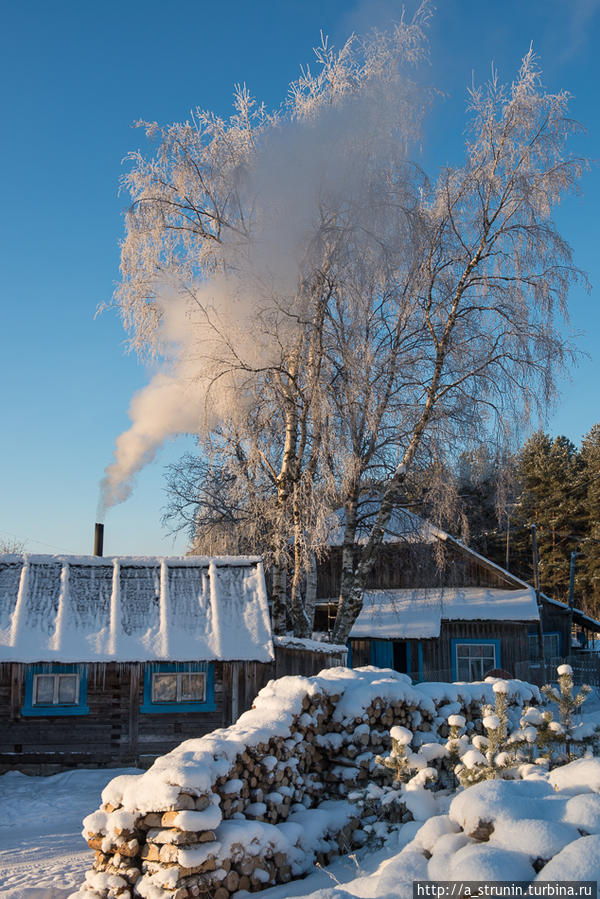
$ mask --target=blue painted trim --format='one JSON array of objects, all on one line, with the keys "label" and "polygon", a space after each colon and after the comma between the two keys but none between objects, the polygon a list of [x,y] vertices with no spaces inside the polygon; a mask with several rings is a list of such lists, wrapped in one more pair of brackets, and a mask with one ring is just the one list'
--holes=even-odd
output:
[{"label": "blue painted trim", "polygon": [[371,665],[381,668],[389,668],[393,669],[394,665],[393,640],[372,640],[370,642],[370,659]]},{"label": "blue painted trim", "polygon": [[353,667],[352,664],[352,646],[351,641],[352,640],[348,639],[347,644],[347,667],[351,669]]},{"label": "blue painted trim", "polygon": [[[146,664],[144,671],[144,683],[143,702],[139,711],[148,714],[168,714],[194,712],[199,713],[215,711],[216,707],[214,695],[214,664],[205,662],[189,663],[182,662],[170,663],[157,662]],[[152,703],[152,674],[156,672],[164,673],[173,672],[202,672],[206,674],[206,698],[204,702]]]},{"label": "blue painted trim", "polygon": [[[25,696],[21,714],[26,717],[75,716],[89,715],[89,708],[87,704],[87,667],[83,665],[74,665],[50,663],[28,666],[26,673],[25,684]],[[70,674],[73,673],[79,674],[79,688],[77,705],[33,705],[33,696],[34,678],[36,674]]]},{"label": "blue painted trim", "polygon": [[419,640],[417,644],[418,671],[418,681],[421,682],[423,681],[423,651],[422,642]]},{"label": "blue painted trim", "polygon": [[452,675],[453,682],[457,680],[457,657],[456,648],[458,644],[468,644],[495,645],[495,668],[501,668],[500,638],[451,638],[451,653]]}]

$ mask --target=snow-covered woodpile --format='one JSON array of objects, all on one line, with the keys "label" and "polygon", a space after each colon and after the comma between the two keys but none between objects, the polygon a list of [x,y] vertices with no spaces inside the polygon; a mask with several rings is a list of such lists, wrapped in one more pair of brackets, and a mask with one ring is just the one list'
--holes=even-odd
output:
[{"label": "snow-covered woodpile", "polygon": [[[476,727],[477,708],[492,699],[492,683],[412,686],[408,677],[389,670],[332,668],[312,678],[288,677],[270,682],[259,694],[254,707],[229,728],[183,743],[142,775],[117,777],[104,789],[102,808],[84,820],[84,835],[96,853],[94,867],[76,895],[82,899],[142,896],[148,899],[182,899],[209,894],[213,899],[227,899],[240,890],[255,890],[305,874],[317,861],[327,865],[333,855],[353,849],[366,841],[357,806],[346,798],[355,788],[386,777],[385,770],[377,767],[374,757],[390,748],[389,728],[401,726],[412,730],[414,747],[434,763],[443,761],[443,755],[425,749],[443,740],[447,714],[460,711]],[[512,699],[518,702],[538,700],[537,690],[520,682],[509,682]],[[403,821],[413,817],[409,805],[405,806]]]}]

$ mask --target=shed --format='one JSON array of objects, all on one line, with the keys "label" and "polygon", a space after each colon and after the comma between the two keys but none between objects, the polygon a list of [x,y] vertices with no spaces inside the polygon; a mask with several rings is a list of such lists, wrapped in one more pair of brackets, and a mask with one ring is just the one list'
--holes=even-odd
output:
[{"label": "shed", "polygon": [[[491,670],[502,668],[525,680],[529,675],[529,630],[536,630],[539,617],[534,589],[408,509],[397,508],[391,517],[364,595],[363,608],[350,634],[350,653],[352,666],[373,664],[392,668],[409,674],[416,680],[480,680]],[[317,575],[318,629],[327,629],[334,617],[340,587],[343,531],[343,512],[338,512],[331,528],[327,549],[318,563]],[[357,550],[366,538],[377,504],[368,498],[362,505]]]},{"label": "shed", "polygon": [[259,689],[274,675],[274,654],[262,563],[259,557],[146,557],[48,556],[22,554],[0,556],[0,764],[35,765],[45,763],[72,765],[128,763],[168,751],[187,737],[198,736],[231,723],[250,705]]}]

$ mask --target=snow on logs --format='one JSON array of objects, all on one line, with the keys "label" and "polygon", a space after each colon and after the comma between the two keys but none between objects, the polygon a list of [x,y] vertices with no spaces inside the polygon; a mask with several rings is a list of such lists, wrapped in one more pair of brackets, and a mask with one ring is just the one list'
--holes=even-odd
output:
[{"label": "snow on logs", "polygon": [[[386,777],[386,772],[376,767],[375,756],[391,749],[390,729],[395,726],[411,730],[415,747],[442,739],[449,708],[475,722],[482,703],[493,701],[492,684],[412,686],[409,677],[389,670],[331,668],[314,677],[285,677],[269,683],[257,696],[254,706],[232,726],[186,742],[157,760],[145,774],[117,776],[103,791],[101,808],[84,820],[84,836],[95,853],[94,865],[76,895],[77,899],[182,899],[205,896],[226,899],[243,890],[255,891],[304,875],[315,863],[328,864],[332,857],[362,845],[365,835],[359,826],[359,809],[345,798],[351,790]],[[536,689],[518,682],[508,682],[515,701],[537,701]],[[443,766],[442,756],[431,763]]]}]

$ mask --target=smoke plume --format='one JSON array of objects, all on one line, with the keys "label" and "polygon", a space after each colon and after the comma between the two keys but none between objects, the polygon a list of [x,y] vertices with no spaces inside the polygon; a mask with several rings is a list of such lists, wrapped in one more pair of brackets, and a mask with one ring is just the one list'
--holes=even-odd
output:
[{"label": "smoke plume", "polygon": [[303,293],[299,286],[310,270],[311,256],[330,224],[351,221],[353,250],[357,255],[380,243],[404,239],[399,203],[386,207],[383,181],[405,164],[410,140],[416,136],[419,104],[415,102],[416,87],[398,74],[398,64],[385,66],[375,53],[371,72],[362,72],[363,86],[332,102],[310,105],[307,100],[302,114],[284,116],[261,133],[250,165],[240,170],[237,190],[253,221],[249,240],[226,239],[221,248],[220,273],[183,285],[168,277],[154,288],[162,315],[159,333],[162,366],[146,387],[134,396],[129,409],[131,427],[117,438],[113,461],[102,480],[102,504],[105,509],[129,497],[136,473],[153,459],[159,446],[168,438],[180,434],[201,434],[253,401],[251,392],[245,393],[246,373],[278,361],[286,331],[292,332],[302,314]]}]

